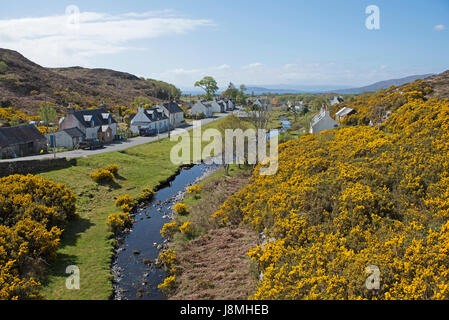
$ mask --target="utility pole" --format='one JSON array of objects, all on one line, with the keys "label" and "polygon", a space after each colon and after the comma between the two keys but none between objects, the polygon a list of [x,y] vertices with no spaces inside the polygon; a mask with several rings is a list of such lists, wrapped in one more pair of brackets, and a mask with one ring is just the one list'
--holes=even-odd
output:
[{"label": "utility pole", "polygon": [[53,136],[53,145],[54,143],[53,148],[54,157],[56,160],[56,133],[54,133]]},{"label": "utility pole", "polygon": [[171,119],[170,104],[170,102],[167,109],[168,109],[168,138],[170,138],[170,133],[171,127],[170,129]]}]

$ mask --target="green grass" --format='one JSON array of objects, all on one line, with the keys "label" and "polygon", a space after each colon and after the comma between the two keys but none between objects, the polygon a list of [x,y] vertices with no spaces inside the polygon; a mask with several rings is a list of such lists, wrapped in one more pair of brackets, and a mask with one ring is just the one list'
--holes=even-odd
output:
[{"label": "green grass", "polygon": [[[61,242],[56,261],[49,266],[48,275],[43,282],[42,292],[45,297],[52,300],[104,300],[109,299],[113,291],[111,280],[110,267],[115,241],[107,228],[106,221],[108,215],[119,211],[114,205],[114,199],[125,194],[137,198],[145,187],[153,188],[177,171],[178,167],[170,162],[170,149],[177,143],[165,139],[160,141],[135,147],[122,151],[95,155],[77,160],[77,165],[73,167],[41,173],[40,176],[57,182],[66,184],[77,196],[77,210],[79,218],[69,224],[64,233]],[[110,185],[99,185],[90,178],[90,174],[99,167],[104,167],[110,164],[115,164],[119,165],[119,171],[114,183]],[[67,290],[65,284],[68,275],[64,272],[69,265],[77,265],[80,270],[80,290]],[[218,120],[203,127],[203,129],[214,127],[222,120]]]}]

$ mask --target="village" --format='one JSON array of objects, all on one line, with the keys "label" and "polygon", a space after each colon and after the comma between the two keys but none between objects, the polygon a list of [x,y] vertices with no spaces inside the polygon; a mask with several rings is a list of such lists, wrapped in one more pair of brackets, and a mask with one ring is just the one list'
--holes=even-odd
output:
[{"label": "village", "polygon": [[[67,109],[67,114],[59,119],[57,129],[50,133],[44,134],[40,132],[34,122],[17,126],[0,128],[0,159],[17,159],[23,157],[42,155],[61,150],[67,151],[81,149],[91,150],[100,149],[109,144],[117,142],[126,143],[128,137],[153,137],[158,138],[162,134],[168,134],[177,129],[191,127],[191,121],[209,119],[209,121],[234,113],[240,118],[247,118],[255,111],[250,111],[248,106],[253,106],[271,114],[270,118],[282,118],[286,120],[285,116],[310,113],[314,115],[302,129],[303,133],[315,134],[338,127],[344,117],[356,113],[353,109],[344,107],[335,113],[335,118],[331,117],[327,104],[323,105],[320,110],[315,111],[301,101],[292,102],[289,100],[279,104],[276,99],[254,97],[247,100],[246,105],[237,105],[236,101],[230,98],[215,97],[210,101],[199,98],[195,103],[180,101],[179,103],[172,101],[147,108],[139,107],[130,122],[128,133],[119,132],[119,123],[115,116],[103,105],[85,110],[76,110],[71,105]],[[333,107],[344,101],[342,97],[335,96],[328,104]],[[186,114],[179,104],[186,104],[190,109]]]}]

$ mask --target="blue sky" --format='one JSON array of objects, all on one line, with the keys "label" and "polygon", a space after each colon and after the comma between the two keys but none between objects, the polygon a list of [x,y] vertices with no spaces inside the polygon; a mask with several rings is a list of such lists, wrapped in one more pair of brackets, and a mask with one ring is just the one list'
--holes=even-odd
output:
[{"label": "blue sky", "polygon": [[[297,87],[322,85],[347,87],[366,85],[377,81],[417,74],[436,73],[449,69],[449,0],[414,1],[410,0],[379,1],[347,0],[320,0],[316,1],[286,0],[273,1],[261,0],[220,1],[212,0],[182,0],[150,1],[146,0],[110,1],[12,1],[2,4],[0,15],[0,46],[16,50],[39,64],[50,67],[79,65],[114,69],[170,82],[182,88],[193,87],[193,83],[206,75],[213,75],[222,87],[231,81],[237,84],[258,85],[279,85]],[[376,4],[380,10],[380,30],[367,30],[365,7]],[[71,10],[66,16],[66,7],[75,4],[80,12],[78,20]]]}]

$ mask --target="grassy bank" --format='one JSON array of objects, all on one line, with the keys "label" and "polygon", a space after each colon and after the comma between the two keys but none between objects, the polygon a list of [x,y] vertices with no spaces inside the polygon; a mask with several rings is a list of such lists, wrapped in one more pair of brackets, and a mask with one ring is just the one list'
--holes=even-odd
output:
[{"label": "grassy bank", "polygon": [[[70,223],[63,236],[56,261],[49,266],[49,273],[42,287],[43,294],[49,299],[87,299],[104,300],[109,298],[112,293],[110,266],[113,250],[114,241],[106,225],[107,216],[118,211],[114,204],[114,198],[127,194],[137,198],[145,187],[153,188],[176,172],[179,166],[170,163],[170,149],[177,143],[166,139],[160,141],[131,148],[123,151],[107,153],[79,159],[76,166],[40,174],[41,176],[67,185],[77,195],[77,211],[80,218]],[[112,185],[99,185],[90,179],[90,175],[95,169],[117,163],[120,172]],[[69,265],[77,265],[80,270],[80,290],[67,290],[65,284],[68,275],[64,272]],[[203,127],[205,129],[217,126],[222,120],[218,120]]]},{"label": "grassy bank", "polygon": [[250,181],[252,167],[232,165],[227,176],[223,168],[199,182],[200,190],[187,194],[182,202],[187,205],[188,213],[184,215],[177,215],[175,220],[179,226],[188,221],[192,224],[192,232],[188,234],[176,233],[173,238],[172,249],[176,251],[177,261],[177,268],[182,271],[177,277],[176,286],[169,294],[170,299],[182,300],[213,299],[227,300],[246,299],[254,292],[258,281],[258,273],[246,254],[249,249],[257,244],[258,234],[245,226],[220,228],[210,217],[229,196],[237,192]]}]

